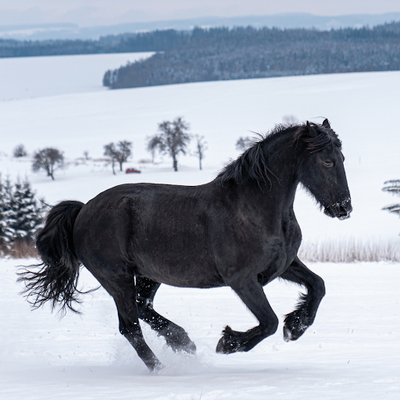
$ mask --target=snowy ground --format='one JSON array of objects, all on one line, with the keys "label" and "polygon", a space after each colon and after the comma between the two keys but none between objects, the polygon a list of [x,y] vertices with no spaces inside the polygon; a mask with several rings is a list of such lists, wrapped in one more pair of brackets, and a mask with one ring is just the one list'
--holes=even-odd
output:
[{"label": "snowy ground", "polygon": [[0,59],[0,101],[6,101],[64,94],[101,91],[107,90],[102,85],[102,80],[105,72],[110,69],[115,69],[130,62],[147,57],[153,53],[119,53],[112,54],[61,56],[10,58]]},{"label": "snowy ground", "polygon": [[[345,264],[314,264],[310,267],[325,279],[328,293],[322,303],[314,325],[297,342],[285,343],[282,337],[282,316],[293,309],[297,299],[298,287],[281,281],[273,282],[264,289],[281,322],[278,332],[248,353],[220,355],[214,352],[223,327],[227,324],[238,330],[246,330],[257,323],[233,292],[229,288],[204,290],[175,288],[162,286],[156,298],[156,309],[185,328],[197,346],[197,355],[193,357],[175,354],[165,346],[165,342],[145,326],[144,333],[148,343],[167,367],[157,375],[150,374],[128,343],[118,332],[116,311],[112,300],[102,289],[83,297],[82,316],[69,314],[61,321],[47,309],[31,312],[28,305],[18,293],[21,288],[15,281],[15,261],[1,260],[0,265],[0,317],[1,321],[0,398],[9,400],[20,399],[141,399],[157,400],[272,399],[398,399],[400,395],[400,293],[398,289],[400,270],[398,265],[385,263]],[[84,269],[81,281],[85,288],[95,287],[95,282]]]},{"label": "snowy ground", "polygon": [[[211,180],[229,159],[238,156],[234,146],[239,136],[251,135],[251,131],[265,133],[287,115],[319,122],[327,116],[343,141],[348,177],[354,208],[352,219],[341,221],[327,219],[304,192],[298,191],[296,211],[306,242],[355,239],[375,243],[391,241],[398,247],[400,227],[398,218],[380,209],[396,200],[380,190],[385,180],[400,178],[399,139],[397,118],[400,72],[331,75],[191,84],[113,91],[102,89],[101,80],[104,71],[126,63],[128,54],[14,59],[0,59],[0,171],[3,176],[28,178],[39,195],[51,203],[66,199],[88,200],[104,189],[120,183],[144,181],[183,184],[199,184]],[[61,321],[47,309],[32,312],[19,293],[21,286],[15,283],[15,260],[0,260],[0,340],[0,399],[52,399],[56,398],[97,399],[126,398],[171,400],[208,399],[321,399],[400,398],[400,366],[399,265],[392,263],[340,264],[315,264],[310,267],[325,279],[328,293],[322,304],[315,324],[297,343],[284,343],[280,333],[264,341],[249,353],[224,356],[215,354],[215,346],[226,323],[240,331],[257,324],[230,289],[191,290],[162,287],[156,299],[156,307],[168,317],[185,327],[199,350],[194,358],[173,354],[149,329],[145,330],[147,341],[167,367],[160,375],[150,375],[129,345],[118,333],[115,308],[109,296],[101,290],[84,297],[83,316],[68,315]],[[191,125],[192,132],[204,135],[208,145],[203,171],[199,171],[195,157],[180,157],[180,172],[173,173],[170,159],[157,157],[157,165],[140,162],[151,158],[145,149],[146,137],[156,132],[158,123],[182,115]],[[29,158],[18,160],[11,158],[13,148],[22,142],[30,154],[43,147],[54,146],[64,151],[68,166],[55,174],[56,180],[52,181],[43,174],[32,174]],[[141,175],[112,174],[110,166],[101,161],[104,144],[125,139],[134,142],[134,156],[126,166],[141,167]],[[292,310],[296,302],[298,287],[274,281],[264,289],[279,317]],[[82,285],[94,288],[93,279],[83,270]],[[83,151],[89,151],[90,161],[82,161]]]}]

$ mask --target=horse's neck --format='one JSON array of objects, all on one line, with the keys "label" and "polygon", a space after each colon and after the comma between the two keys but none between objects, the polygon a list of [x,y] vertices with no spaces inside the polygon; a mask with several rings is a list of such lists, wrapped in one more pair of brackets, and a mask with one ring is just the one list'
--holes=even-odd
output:
[{"label": "horse's neck", "polygon": [[279,179],[274,178],[271,182],[270,186],[266,183],[261,183],[259,184],[255,181],[240,185],[241,184],[231,183],[232,186],[225,192],[225,195],[235,202],[239,208],[243,208],[255,210],[259,216],[265,214],[269,219],[271,216],[282,217],[293,212],[293,206],[296,190],[298,183],[283,179]]}]

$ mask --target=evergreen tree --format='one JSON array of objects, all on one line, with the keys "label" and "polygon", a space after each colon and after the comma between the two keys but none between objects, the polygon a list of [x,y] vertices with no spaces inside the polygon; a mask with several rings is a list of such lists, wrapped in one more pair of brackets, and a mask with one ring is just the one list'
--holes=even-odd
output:
[{"label": "evergreen tree", "polygon": [[2,191],[1,201],[0,238],[3,250],[12,253],[15,249],[16,244],[23,242],[31,246],[37,232],[43,226],[45,208],[37,201],[35,193],[32,190],[30,184],[27,180],[22,183],[18,180],[13,186],[9,178],[6,181],[1,185]]},{"label": "evergreen tree", "polygon": [[[389,180],[391,181],[387,181],[383,184],[385,185],[382,190],[396,195],[400,196],[400,180]],[[383,210],[386,210],[392,213],[396,214],[400,216],[400,204],[393,204],[383,208]]]},{"label": "evergreen tree", "polygon": [[36,231],[42,227],[43,219],[43,207],[39,205],[35,198],[35,194],[32,190],[28,181],[21,183],[19,181],[14,185],[13,202],[12,200],[13,208],[13,222],[12,227],[14,230],[14,241],[23,239],[29,243],[33,242]]},{"label": "evergreen tree", "polygon": [[2,239],[3,249],[6,251],[10,251],[13,240],[13,230],[11,226],[13,219],[13,193],[11,181],[8,177],[2,185],[3,190],[2,201]]}]

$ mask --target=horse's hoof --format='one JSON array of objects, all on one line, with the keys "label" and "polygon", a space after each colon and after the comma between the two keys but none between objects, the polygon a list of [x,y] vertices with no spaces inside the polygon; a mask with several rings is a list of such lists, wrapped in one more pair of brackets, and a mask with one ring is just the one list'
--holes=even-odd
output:
[{"label": "horse's hoof", "polygon": [[168,346],[169,346],[176,352],[185,352],[189,354],[196,354],[196,345],[191,340],[185,331],[181,328],[182,329],[177,329],[173,331],[159,332],[159,335],[163,335],[165,338]]},{"label": "horse's hoof", "polygon": [[221,338],[218,343],[216,348],[216,352],[222,354],[228,354],[228,352],[226,350],[226,342],[225,337],[221,337]]},{"label": "horse's hoof", "polygon": [[292,341],[291,337],[291,333],[289,329],[285,326],[284,325],[283,330],[284,341],[289,342],[291,339]]},{"label": "horse's hoof", "polygon": [[169,342],[170,347],[176,352],[185,352],[189,354],[195,354],[196,352],[196,345],[189,339],[187,342],[186,339],[184,343],[181,342],[172,344],[170,343]]},{"label": "horse's hoof", "polygon": [[308,326],[303,325],[297,326],[291,326],[289,327],[287,323],[283,328],[283,333],[284,339],[286,342],[293,341],[297,340],[300,336],[302,336],[308,327]]},{"label": "horse's hoof", "polygon": [[226,354],[230,354],[235,352],[240,351],[240,345],[236,338],[234,336],[234,331],[228,326],[223,330],[223,335],[219,341],[217,345],[216,350],[217,353]]},{"label": "horse's hoof", "polygon": [[148,363],[146,362],[145,362],[151,374],[156,374],[164,369],[166,367],[158,360],[153,360],[153,361]]},{"label": "horse's hoof", "polygon": [[180,349],[180,351],[183,351],[189,354],[196,354],[196,346],[191,340],[190,343],[186,343],[185,346]]}]

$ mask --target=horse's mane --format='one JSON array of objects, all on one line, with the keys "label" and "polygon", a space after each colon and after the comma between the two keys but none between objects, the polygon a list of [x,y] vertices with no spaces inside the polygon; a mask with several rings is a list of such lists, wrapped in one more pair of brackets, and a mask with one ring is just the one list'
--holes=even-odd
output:
[{"label": "horse's mane", "polygon": [[283,145],[288,146],[293,146],[299,153],[304,153],[308,154],[318,152],[331,145],[341,148],[341,142],[335,132],[331,129],[327,120],[323,125],[308,122],[298,125],[277,125],[274,129],[258,140],[235,160],[230,163],[222,170],[218,176],[221,180],[222,185],[231,180],[240,185],[245,183],[250,180],[256,181],[259,187],[263,184],[272,187],[272,178],[276,177],[269,168],[268,159],[264,149],[276,140],[283,142],[282,138],[286,136],[285,132],[292,138]]},{"label": "horse's mane", "polygon": [[[341,149],[342,147],[342,143],[338,136],[330,127],[328,120],[325,120],[324,124],[322,125],[307,122],[306,124],[299,126],[293,137],[296,144],[300,144],[298,143],[301,142],[305,145],[305,151],[309,153],[313,153],[321,151],[331,145],[333,145]],[[309,135],[310,129],[316,131],[317,135]],[[326,127],[325,125],[325,121],[326,121]]]}]

